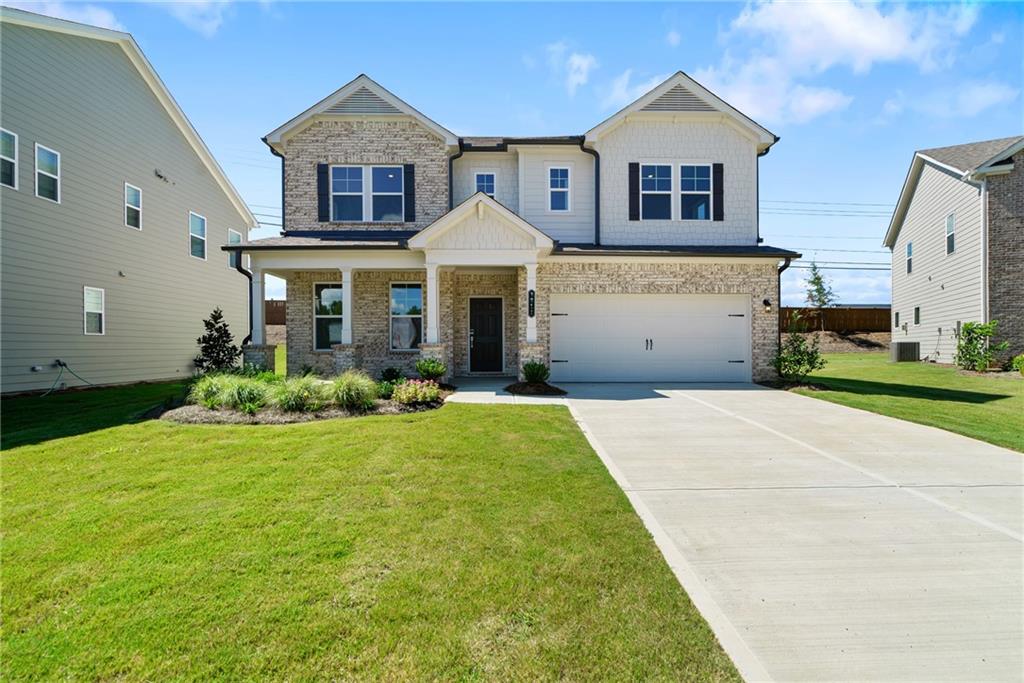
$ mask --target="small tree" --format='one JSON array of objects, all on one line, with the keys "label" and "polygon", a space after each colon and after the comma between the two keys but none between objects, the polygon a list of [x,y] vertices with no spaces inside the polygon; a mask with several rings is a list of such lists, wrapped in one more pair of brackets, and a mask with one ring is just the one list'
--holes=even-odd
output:
[{"label": "small tree", "polygon": [[817,335],[805,335],[798,332],[791,332],[786,335],[776,356],[773,361],[774,368],[782,378],[793,381],[802,382],[811,372],[825,368],[826,360],[822,357],[819,348],[819,341]]},{"label": "small tree", "polygon": [[997,353],[1006,350],[1010,344],[1006,341],[993,345],[990,340],[995,335],[998,324],[997,319],[988,323],[966,322],[961,326],[955,358],[956,363],[960,368],[982,372],[986,371],[993,361]]},{"label": "small tree", "polygon": [[821,330],[824,331],[824,317],[822,309],[832,306],[836,301],[836,296],[833,291],[830,282],[820,270],[815,261],[812,261],[807,283],[806,303],[811,307],[816,308],[820,322]]},{"label": "small tree", "polygon": [[214,309],[209,318],[203,321],[206,332],[196,341],[200,348],[200,353],[193,361],[196,368],[201,373],[234,368],[241,353],[240,349],[233,344],[233,336],[225,319],[222,311],[219,307]]}]

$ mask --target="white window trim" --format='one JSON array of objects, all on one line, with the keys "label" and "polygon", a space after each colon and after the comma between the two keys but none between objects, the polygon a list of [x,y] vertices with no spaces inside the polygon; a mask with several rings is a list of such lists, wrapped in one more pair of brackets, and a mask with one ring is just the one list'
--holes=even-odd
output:
[{"label": "white window trim", "polygon": [[[339,164],[329,166],[328,179],[330,186],[330,222],[343,223],[358,223],[367,222],[366,189],[368,182],[366,171],[366,166],[355,164]],[[333,170],[336,168],[357,168],[361,169],[362,177],[362,192],[334,192],[333,187]],[[333,210],[334,200],[335,196],[359,196],[361,199],[361,207],[362,213],[361,220],[357,221],[345,220],[335,220]]]},{"label": "white window trim", "polygon": [[[105,296],[105,290],[102,288],[83,286],[83,334],[90,336],[104,336],[106,331]],[[96,291],[100,292],[101,300],[101,310],[97,312],[101,314],[101,332],[96,332],[88,332],[87,315],[89,312],[95,313],[98,311],[89,311],[87,307],[87,296],[90,291]]]},{"label": "white window trim", "polygon": [[[142,202],[142,189],[131,184],[126,181],[124,184],[124,221],[125,227],[135,230],[141,231],[143,223],[142,220],[143,215]],[[138,227],[130,225],[128,221],[128,208],[137,208],[139,212],[139,225]],[[137,190],[139,194],[139,203],[138,207],[131,206],[128,202],[128,187]]]},{"label": "white window trim", "polygon": [[[944,228],[944,249],[947,256],[954,254],[956,249],[956,222],[955,211],[950,213],[945,217]],[[953,249],[949,250],[949,239],[951,235],[953,238]],[[952,220],[952,231],[950,228],[951,218]]]},{"label": "white window trim", "polygon": [[19,139],[18,135],[4,128],[0,128],[0,131],[14,137],[14,157],[12,158],[0,155],[0,158],[13,162],[14,167],[13,176],[14,186],[3,185],[7,187],[16,191],[19,189]]},{"label": "white window trim", "polygon": [[[35,192],[35,197],[55,203],[60,204],[63,194],[62,189],[61,178],[62,166],[60,153],[37,142],[34,147],[34,160],[35,172],[34,176]],[[40,149],[53,153],[57,156],[57,174],[55,175],[39,169],[38,158],[38,153]],[[55,200],[40,195],[38,182],[40,173],[48,177],[54,178],[57,182],[57,199]]]},{"label": "white window trim", "polygon": [[[545,166],[546,202],[546,213],[558,215],[564,215],[573,213],[573,170],[571,165],[562,163],[552,163]],[[567,188],[564,189],[551,187],[551,179],[550,172],[555,169],[567,171]],[[567,208],[564,210],[556,210],[551,208],[551,193],[556,191],[559,192],[566,192],[567,198]]]},{"label": "white window trim", "polygon": [[[209,229],[206,217],[192,211],[188,211],[189,215],[187,226],[187,232],[188,236],[187,245],[188,252],[191,257],[199,260],[206,261],[208,256],[207,234]],[[191,250],[191,237],[193,237],[191,230],[191,218],[193,215],[203,220],[204,234],[201,238],[204,246],[202,257],[195,256]]]},{"label": "white window trim", "polygon": [[[677,215],[676,206],[677,202],[676,197],[676,192],[677,186],[675,181],[676,175],[674,162],[658,161],[638,161],[639,171],[640,199],[640,220],[656,221],[675,220]],[[669,166],[670,174],[670,189],[667,191],[643,191],[643,167],[648,165],[655,166]],[[670,205],[670,216],[668,219],[653,218],[644,218],[643,211],[643,195],[665,195],[669,195]]]},{"label": "white window trim", "polygon": [[[349,314],[344,310],[344,303],[342,316],[332,315],[323,315],[317,313],[317,294],[316,289],[318,285],[326,285],[341,288],[344,302],[344,286],[343,282],[339,280],[333,281],[322,281],[314,282],[312,292],[313,323],[312,336],[312,346],[314,352],[331,352],[332,348],[317,348],[316,319],[341,319],[344,327],[344,317]],[[390,297],[389,299],[389,314],[390,312]]]},{"label": "white window trim", "polygon": [[498,186],[498,175],[497,171],[488,169],[479,169],[474,171],[473,182],[473,194],[478,193],[479,177],[481,175],[492,175],[494,178],[493,185],[494,183],[494,193],[490,196],[496,199]]},{"label": "white window trim", "polygon": [[[702,161],[679,161],[676,166],[680,168],[679,181],[678,185],[679,205],[678,220],[685,223],[702,223],[714,221],[714,170],[713,163]],[[708,168],[709,174],[709,190],[705,191],[693,191],[689,190],[685,191],[682,188],[682,166],[703,166]],[[705,219],[684,219],[682,216],[682,195],[704,195],[708,195],[709,216]]]},{"label": "white window trim", "polygon": [[905,262],[906,266],[905,275],[912,275],[912,241],[909,241],[906,246],[905,251]]},{"label": "white window trim", "polygon": [[[239,231],[232,229],[228,228],[228,244],[231,245],[231,235],[233,234],[238,235],[239,239],[238,243],[241,244],[244,240],[244,235]],[[236,269],[232,262],[232,258],[236,253],[241,259],[241,252],[228,252],[228,267],[231,269]]]},{"label": "white window trim", "polygon": [[[364,209],[364,216],[369,215],[369,222],[378,223],[404,223],[405,212],[404,199],[405,194],[404,177],[404,164],[375,164],[370,167],[370,190],[368,202],[369,214],[366,214]],[[373,198],[376,196],[399,196],[401,200],[401,207],[400,212],[401,218],[397,221],[378,221],[373,219]],[[401,181],[401,190],[397,192],[376,192],[373,187],[373,169],[377,168],[398,168]]]},{"label": "white window trim", "polygon": [[[395,318],[421,318],[421,343],[424,343],[426,329],[423,326],[423,322],[426,294],[425,288],[423,283],[416,281],[390,281],[388,287],[388,301],[389,333],[388,335],[389,351],[395,353],[404,353],[419,352],[419,348],[409,349],[394,348],[392,344],[393,336],[393,322]],[[391,311],[391,293],[394,285],[415,285],[420,287],[421,291],[421,307],[421,313],[418,315],[407,315],[393,314]]]}]

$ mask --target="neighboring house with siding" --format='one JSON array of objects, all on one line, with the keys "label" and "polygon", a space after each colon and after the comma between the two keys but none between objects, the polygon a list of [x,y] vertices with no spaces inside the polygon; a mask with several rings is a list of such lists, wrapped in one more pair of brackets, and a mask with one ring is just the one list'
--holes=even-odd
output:
[{"label": "neighboring house with siding", "polygon": [[892,295],[893,341],[919,342],[922,359],[953,363],[960,326],[965,322],[987,322],[998,319],[997,340],[1010,342],[1009,355],[1024,353],[1024,136],[1011,137],[919,151],[915,154],[883,244],[892,250]]},{"label": "neighboring house with siding", "polygon": [[[189,377],[204,318],[219,305],[240,341],[248,327],[248,282],[218,246],[228,242],[243,242],[256,221],[130,35],[0,7],[0,228],[2,232],[2,392],[47,389],[58,379],[57,359],[90,383],[107,384]],[[71,387],[82,383],[66,371],[61,380]]]},{"label": "neighboring house with siding", "polygon": [[[584,134],[555,137],[458,137],[366,76],[360,76],[263,138],[283,163],[284,233],[225,250],[251,255],[253,301],[262,301],[264,277],[269,273],[287,280],[287,371],[313,368],[328,374],[356,366],[377,374],[389,366],[411,372],[419,357],[442,358],[453,375],[514,374],[530,359],[550,364],[553,380],[698,380],[745,381],[771,378],[778,341],[778,288],[780,271],[798,254],[760,244],[757,204],[758,163],[779,138],[680,72]],[[274,357],[257,306],[247,359],[271,365]]]}]

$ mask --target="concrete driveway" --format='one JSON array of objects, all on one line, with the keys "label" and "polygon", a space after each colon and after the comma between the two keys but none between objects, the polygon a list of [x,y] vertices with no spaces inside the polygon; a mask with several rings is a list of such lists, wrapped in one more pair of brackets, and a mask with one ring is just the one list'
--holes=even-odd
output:
[{"label": "concrete driveway", "polygon": [[941,680],[980,681],[1021,680],[1024,675],[1024,597],[1022,557],[1024,455],[942,431],[757,386],[643,385],[576,385],[570,385],[569,407],[643,519],[678,577],[747,679],[789,681]]}]

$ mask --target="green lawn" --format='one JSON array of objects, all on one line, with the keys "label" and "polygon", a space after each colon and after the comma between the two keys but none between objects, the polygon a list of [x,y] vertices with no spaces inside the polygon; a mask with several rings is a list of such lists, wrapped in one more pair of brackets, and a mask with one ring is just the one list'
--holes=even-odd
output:
[{"label": "green lawn", "polygon": [[1019,451],[1024,451],[1024,381],[1015,377],[986,377],[961,374],[954,368],[925,363],[890,363],[886,353],[850,353],[846,354],[827,354],[828,366],[810,377],[811,382],[829,387],[828,391],[797,390],[803,394],[853,407],[945,429]]},{"label": "green lawn", "polygon": [[450,405],[433,412],[281,426],[183,426],[152,420],[113,426],[180,391],[180,386],[152,386],[3,401],[5,438],[13,446],[2,454],[3,624],[0,675],[5,680],[74,679],[275,679],[739,680],[737,674],[679,585],[626,500],[563,407]]},{"label": "green lawn", "polygon": [[276,346],[275,353],[275,370],[277,375],[287,375],[287,359],[286,344],[280,344]]}]

